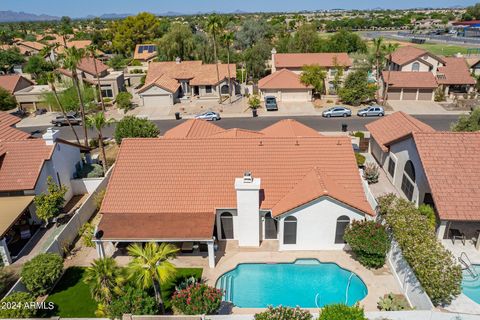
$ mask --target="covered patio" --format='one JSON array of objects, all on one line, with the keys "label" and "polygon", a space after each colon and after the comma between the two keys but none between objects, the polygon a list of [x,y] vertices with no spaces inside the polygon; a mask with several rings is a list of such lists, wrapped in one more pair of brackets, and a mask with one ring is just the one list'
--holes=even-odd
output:
[{"label": "covered patio", "polygon": [[11,264],[15,256],[17,256],[38,229],[40,225],[39,221],[34,216],[30,209],[30,206],[34,200],[34,196],[14,196],[10,197],[0,197],[0,254],[4,265],[8,265]]}]

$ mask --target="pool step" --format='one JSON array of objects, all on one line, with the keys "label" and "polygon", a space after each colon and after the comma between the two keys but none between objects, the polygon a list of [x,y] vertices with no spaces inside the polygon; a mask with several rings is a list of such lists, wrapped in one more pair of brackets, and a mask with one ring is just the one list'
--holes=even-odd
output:
[{"label": "pool step", "polygon": [[222,277],[220,281],[220,289],[222,289],[224,294],[222,300],[228,302],[232,302],[233,298],[233,277],[229,275]]}]

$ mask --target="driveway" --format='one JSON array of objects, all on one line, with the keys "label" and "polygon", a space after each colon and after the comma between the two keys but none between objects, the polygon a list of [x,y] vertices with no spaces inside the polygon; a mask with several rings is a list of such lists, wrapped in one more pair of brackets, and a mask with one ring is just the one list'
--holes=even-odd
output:
[{"label": "driveway", "polygon": [[439,103],[432,101],[407,101],[393,100],[389,100],[388,103],[394,111],[402,111],[408,114],[415,115],[451,114],[454,115],[467,113],[464,111],[448,111],[442,107]]}]

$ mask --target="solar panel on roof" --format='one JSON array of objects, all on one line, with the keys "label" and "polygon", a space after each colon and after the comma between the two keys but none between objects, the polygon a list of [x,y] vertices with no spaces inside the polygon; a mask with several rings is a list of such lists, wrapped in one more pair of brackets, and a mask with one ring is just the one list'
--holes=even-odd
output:
[{"label": "solar panel on roof", "polygon": [[143,46],[139,46],[138,51],[138,53],[143,53],[144,47]]},{"label": "solar panel on roof", "polygon": [[148,49],[148,53],[153,53],[155,49],[155,47],[153,46],[149,46]]}]

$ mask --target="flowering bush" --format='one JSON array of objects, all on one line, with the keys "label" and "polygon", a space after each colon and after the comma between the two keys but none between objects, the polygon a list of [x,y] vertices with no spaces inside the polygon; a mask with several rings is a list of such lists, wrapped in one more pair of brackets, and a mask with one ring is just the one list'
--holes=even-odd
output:
[{"label": "flowering bush", "polygon": [[293,308],[280,306],[275,308],[270,306],[267,310],[261,313],[255,314],[254,320],[308,320],[312,319],[312,315],[308,311],[300,309],[299,307]]},{"label": "flowering bush", "polygon": [[380,224],[373,221],[353,221],[345,233],[344,238],[350,246],[361,264],[369,268],[381,268],[385,263],[386,255],[390,247],[390,241],[385,227]]},{"label": "flowering bush", "polygon": [[214,314],[219,308],[221,304],[223,294],[221,290],[209,286],[205,284],[198,283],[188,287],[185,289],[176,291],[173,295],[171,301],[173,308],[176,312],[188,315],[209,314]]},{"label": "flowering bush", "polygon": [[449,304],[454,298],[460,294],[461,290],[462,273],[461,268],[455,261],[451,253],[445,249],[441,243],[437,240],[435,232],[428,217],[424,215],[409,201],[390,195],[379,198],[380,212],[386,221],[401,249],[404,257],[412,269],[423,288],[429,296],[434,304]]},{"label": "flowering bush", "polygon": [[374,184],[378,182],[379,178],[379,168],[375,163],[371,162],[370,162],[365,165],[363,176],[364,178],[368,183],[369,184]]}]

